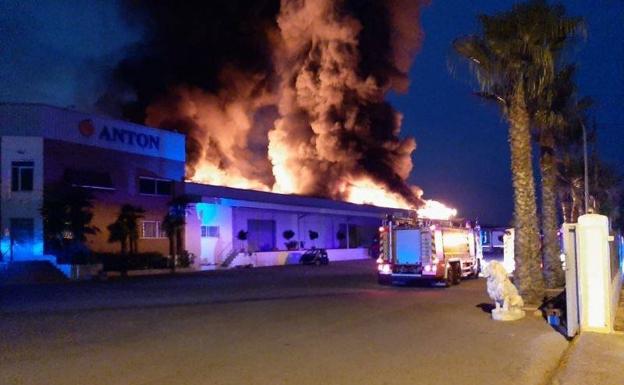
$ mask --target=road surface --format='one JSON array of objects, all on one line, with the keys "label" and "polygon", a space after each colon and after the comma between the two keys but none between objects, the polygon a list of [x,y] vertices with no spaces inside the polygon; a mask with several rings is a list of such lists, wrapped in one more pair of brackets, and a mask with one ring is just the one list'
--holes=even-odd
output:
[{"label": "road surface", "polygon": [[383,287],[376,284],[373,261],[332,263],[328,266],[293,266],[204,273],[170,277],[145,277],[99,283],[76,283],[52,285],[2,287],[0,303],[0,384],[295,384],[540,384],[556,366],[568,343],[539,317],[531,315],[521,321],[503,323],[490,320],[484,280],[469,280],[449,289],[422,287]]}]

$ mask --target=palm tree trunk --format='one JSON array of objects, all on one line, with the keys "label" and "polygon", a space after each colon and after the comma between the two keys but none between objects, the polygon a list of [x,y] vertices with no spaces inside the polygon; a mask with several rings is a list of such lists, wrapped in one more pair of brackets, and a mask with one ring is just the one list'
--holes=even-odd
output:
[{"label": "palm tree trunk", "polygon": [[177,248],[178,248],[177,243],[177,237],[174,230],[173,229],[170,238],[170,243],[171,247],[170,250],[171,252],[170,257],[171,255],[170,265],[171,269],[171,273],[175,273],[176,266]]},{"label": "palm tree trunk", "polygon": [[540,240],[538,228],[534,181],[532,163],[531,138],[529,124],[529,118],[524,95],[523,82],[521,81],[516,84],[511,105],[508,112],[509,125],[509,138],[511,154],[511,168],[514,193],[515,261],[515,269],[514,278],[520,292],[526,302],[540,304],[543,298],[544,286],[540,263]]},{"label": "palm tree trunk", "polygon": [[546,287],[553,288],[563,286],[565,282],[565,277],[561,266],[558,230],[556,195],[557,179],[554,152],[552,147],[547,145],[540,147],[540,167],[542,179],[541,187],[542,199],[542,210],[543,254],[544,276]]}]

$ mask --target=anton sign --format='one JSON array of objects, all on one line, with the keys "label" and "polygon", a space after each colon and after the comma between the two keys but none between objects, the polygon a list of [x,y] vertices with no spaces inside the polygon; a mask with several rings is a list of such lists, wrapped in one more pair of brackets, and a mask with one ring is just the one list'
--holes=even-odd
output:
[{"label": "anton sign", "polygon": [[[111,126],[103,125],[97,134],[97,139],[109,142],[124,144],[133,147],[137,147],[141,149],[151,150],[153,149],[160,150],[160,137],[158,136],[142,133],[127,129]],[[83,136],[90,137],[97,132],[93,123],[90,119],[79,122],[79,131]]]}]

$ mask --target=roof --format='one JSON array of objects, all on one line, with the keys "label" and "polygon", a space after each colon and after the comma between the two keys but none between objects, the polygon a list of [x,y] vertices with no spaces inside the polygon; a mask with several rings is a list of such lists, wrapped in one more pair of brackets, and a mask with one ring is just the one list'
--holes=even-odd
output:
[{"label": "roof", "polygon": [[406,215],[410,212],[408,210],[363,204],[356,204],[342,201],[306,196],[291,194],[283,194],[218,186],[188,182],[185,182],[185,194],[199,196],[206,198],[229,199],[239,201],[267,203],[280,205],[305,207],[329,210],[344,211],[372,215],[383,216],[388,214],[397,215]]}]

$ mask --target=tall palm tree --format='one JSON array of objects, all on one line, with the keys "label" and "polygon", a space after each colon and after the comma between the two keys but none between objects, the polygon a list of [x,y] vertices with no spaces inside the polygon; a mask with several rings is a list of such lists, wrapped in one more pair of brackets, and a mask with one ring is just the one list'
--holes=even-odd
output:
[{"label": "tall palm tree", "polygon": [[169,250],[171,258],[171,268],[172,272],[175,272],[176,264],[176,257],[184,251],[183,232],[186,221],[188,206],[191,201],[190,197],[183,195],[176,197],[169,203],[169,210],[163,219],[162,223],[162,227],[168,237],[169,243]]},{"label": "tall palm tree", "polygon": [[571,118],[576,115],[575,91],[576,89],[573,78],[575,70],[574,66],[569,65],[557,73],[554,79],[544,90],[535,101],[533,114],[535,140],[539,145],[539,153],[541,180],[542,206],[541,216],[543,239],[542,255],[544,279],[547,287],[552,288],[564,285],[565,277],[561,264],[558,231],[557,198],[557,143],[565,132]]},{"label": "tall palm tree", "polygon": [[467,58],[481,88],[480,95],[499,103],[509,124],[509,139],[511,154],[511,166],[514,195],[515,259],[516,264],[515,279],[521,293],[527,302],[536,303],[543,299],[544,286],[540,263],[540,241],[537,218],[531,147],[530,113],[528,108],[555,76],[555,62],[556,54],[553,50],[554,43],[574,31],[578,23],[576,19],[566,19],[562,6],[551,6],[542,0],[533,0],[513,6],[512,10],[492,16],[484,15],[479,16],[482,30],[480,34],[463,37],[454,41],[454,48],[459,55]]},{"label": "tall palm tree", "polygon": [[[573,98],[565,112],[563,126],[556,133],[555,139],[557,164],[557,191],[564,223],[576,223],[579,215],[585,211],[583,204],[584,186],[583,132],[584,127],[590,127],[586,124],[588,111],[593,102],[589,97],[579,99]],[[589,144],[595,142],[595,130],[588,130],[587,140]]]}]

